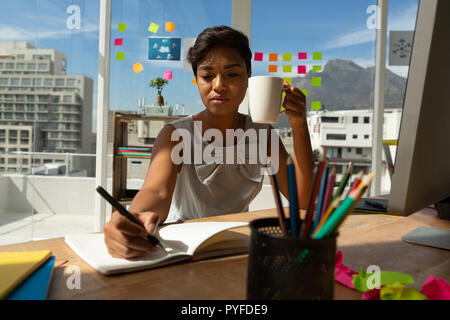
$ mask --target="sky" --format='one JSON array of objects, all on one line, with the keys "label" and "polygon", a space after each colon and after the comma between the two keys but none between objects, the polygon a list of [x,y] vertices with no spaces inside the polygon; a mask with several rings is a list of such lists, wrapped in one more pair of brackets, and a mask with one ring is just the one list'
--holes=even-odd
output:
[{"label": "sky", "polygon": [[[193,73],[183,71],[183,61],[147,61],[148,37],[195,38],[204,28],[215,25],[231,25],[231,1],[209,0],[112,0],[111,50],[110,63],[110,109],[131,110],[138,111],[138,99],[143,97],[147,105],[156,102],[156,90],[148,86],[149,81],[157,77],[163,77],[164,71],[172,71],[173,77],[162,93],[167,103],[173,106],[184,105],[186,114],[198,113],[204,108],[196,87],[192,83]],[[371,26],[373,14],[369,7],[376,4],[376,0],[347,0],[343,1],[327,0],[252,0],[252,19],[250,39],[252,52],[263,52],[263,61],[252,61],[253,75],[268,75],[268,53],[292,53],[292,73],[278,72],[274,75],[286,77],[296,76],[297,52],[307,52],[309,59],[301,62],[310,70],[313,65],[325,65],[328,60],[335,59],[351,60],[363,67],[373,66],[375,58],[375,31]],[[65,54],[68,61],[68,74],[88,76],[94,80],[93,132],[96,126],[98,58],[99,1],[91,0],[0,0],[0,41],[27,41],[38,48],[55,49]],[[418,0],[389,0],[388,35],[390,30],[414,30]],[[72,22],[73,11],[67,9],[74,4],[80,8],[80,29],[69,29],[67,21]],[[408,67],[386,66],[395,73],[407,77]],[[312,52],[322,52],[322,61],[311,60]],[[137,74],[131,67],[139,61],[144,69]],[[151,22],[160,25],[156,33],[150,32],[148,28]],[[174,22],[174,31],[165,31],[165,22]],[[119,23],[127,23],[126,31],[118,31]],[[123,38],[122,46],[114,46],[115,38]],[[125,54],[124,60],[116,60],[117,51]],[[278,62],[279,69],[283,63]]]}]

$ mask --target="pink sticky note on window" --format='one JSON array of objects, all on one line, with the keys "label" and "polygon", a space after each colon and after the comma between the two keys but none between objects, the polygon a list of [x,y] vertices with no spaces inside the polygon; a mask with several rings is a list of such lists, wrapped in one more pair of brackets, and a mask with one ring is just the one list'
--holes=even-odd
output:
[{"label": "pink sticky note on window", "polygon": [[122,46],[123,44],[123,38],[116,38],[114,41],[114,45],[117,46]]},{"label": "pink sticky note on window", "polygon": [[164,71],[164,77],[163,75],[164,80],[171,80],[173,78],[173,74],[172,71]]},{"label": "pink sticky note on window", "polygon": [[304,65],[299,65],[297,71],[298,74],[306,74],[306,66]]},{"label": "pink sticky note on window", "polygon": [[299,52],[298,54],[298,58],[299,60],[303,60],[307,59],[307,53],[305,52]]},{"label": "pink sticky note on window", "polygon": [[263,61],[263,53],[261,52],[255,52],[254,56],[254,60],[257,61]]}]

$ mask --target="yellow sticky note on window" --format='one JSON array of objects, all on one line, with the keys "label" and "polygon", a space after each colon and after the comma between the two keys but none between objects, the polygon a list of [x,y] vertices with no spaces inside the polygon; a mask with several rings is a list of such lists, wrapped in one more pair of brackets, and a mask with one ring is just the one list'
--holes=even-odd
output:
[{"label": "yellow sticky note on window", "polygon": [[319,101],[312,101],[311,104],[311,110],[321,110],[321,102]]},{"label": "yellow sticky note on window", "polygon": [[290,53],[283,53],[283,61],[291,61],[292,59],[292,54]]},{"label": "yellow sticky note on window", "polygon": [[288,65],[284,65],[283,68],[283,72],[288,73],[292,72],[292,66]]},{"label": "yellow sticky note on window", "polygon": [[[284,77],[283,79],[283,83],[286,82],[291,86],[292,86],[292,78],[288,77]],[[283,92],[282,97],[282,101],[284,101],[284,99],[286,94],[287,93]],[[284,105],[281,106],[281,111],[283,111],[286,109],[282,106]]]},{"label": "yellow sticky note on window", "polygon": [[157,33],[158,29],[159,29],[159,25],[152,22],[151,23],[148,29],[148,31],[149,31],[153,33]]},{"label": "yellow sticky note on window", "polygon": [[192,81],[193,84],[197,86],[197,82],[195,76]]},{"label": "yellow sticky note on window", "polygon": [[143,71],[143,67],[141,63],[139,62],[133,65],[133,69],[135,73],[139,73],[139,72]]},{"label": "yellow sticky note on window", "polygon": [[175,24],[173,23],[175,22],[166,22],[165,26],[165,30],[168,31],[174,31]]}]

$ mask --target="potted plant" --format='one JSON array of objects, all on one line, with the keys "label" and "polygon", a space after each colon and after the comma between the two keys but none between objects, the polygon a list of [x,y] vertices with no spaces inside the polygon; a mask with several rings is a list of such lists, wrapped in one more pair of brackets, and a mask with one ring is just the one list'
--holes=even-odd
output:
[{"label": "potted plant", "polygon": [[161,94],[163,88],[167,83],[168,85],[168,80],[158,77],[150,81],[149,86],[149,87],[156,88],[157,92],[157,98],[156,105],[159,106],[164,106],[164,99],[162,95]]}]

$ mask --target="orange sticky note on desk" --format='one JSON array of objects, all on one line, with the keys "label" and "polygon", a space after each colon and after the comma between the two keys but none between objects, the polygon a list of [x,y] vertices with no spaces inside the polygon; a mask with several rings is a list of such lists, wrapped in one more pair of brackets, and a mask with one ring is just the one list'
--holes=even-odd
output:
[{"label": "orange sticky note on desk", "polygon": [[166,22],[165,27],[166,31],[174,31],[175,24],[173,23],[175,22]]},{"label": "orange sticky note on desk", "polygon": [[134,73],[139,73],[139,72],[143,71],[143,67],[141,63],[139,62],[133,65],[133,70],[136,72]]}]

